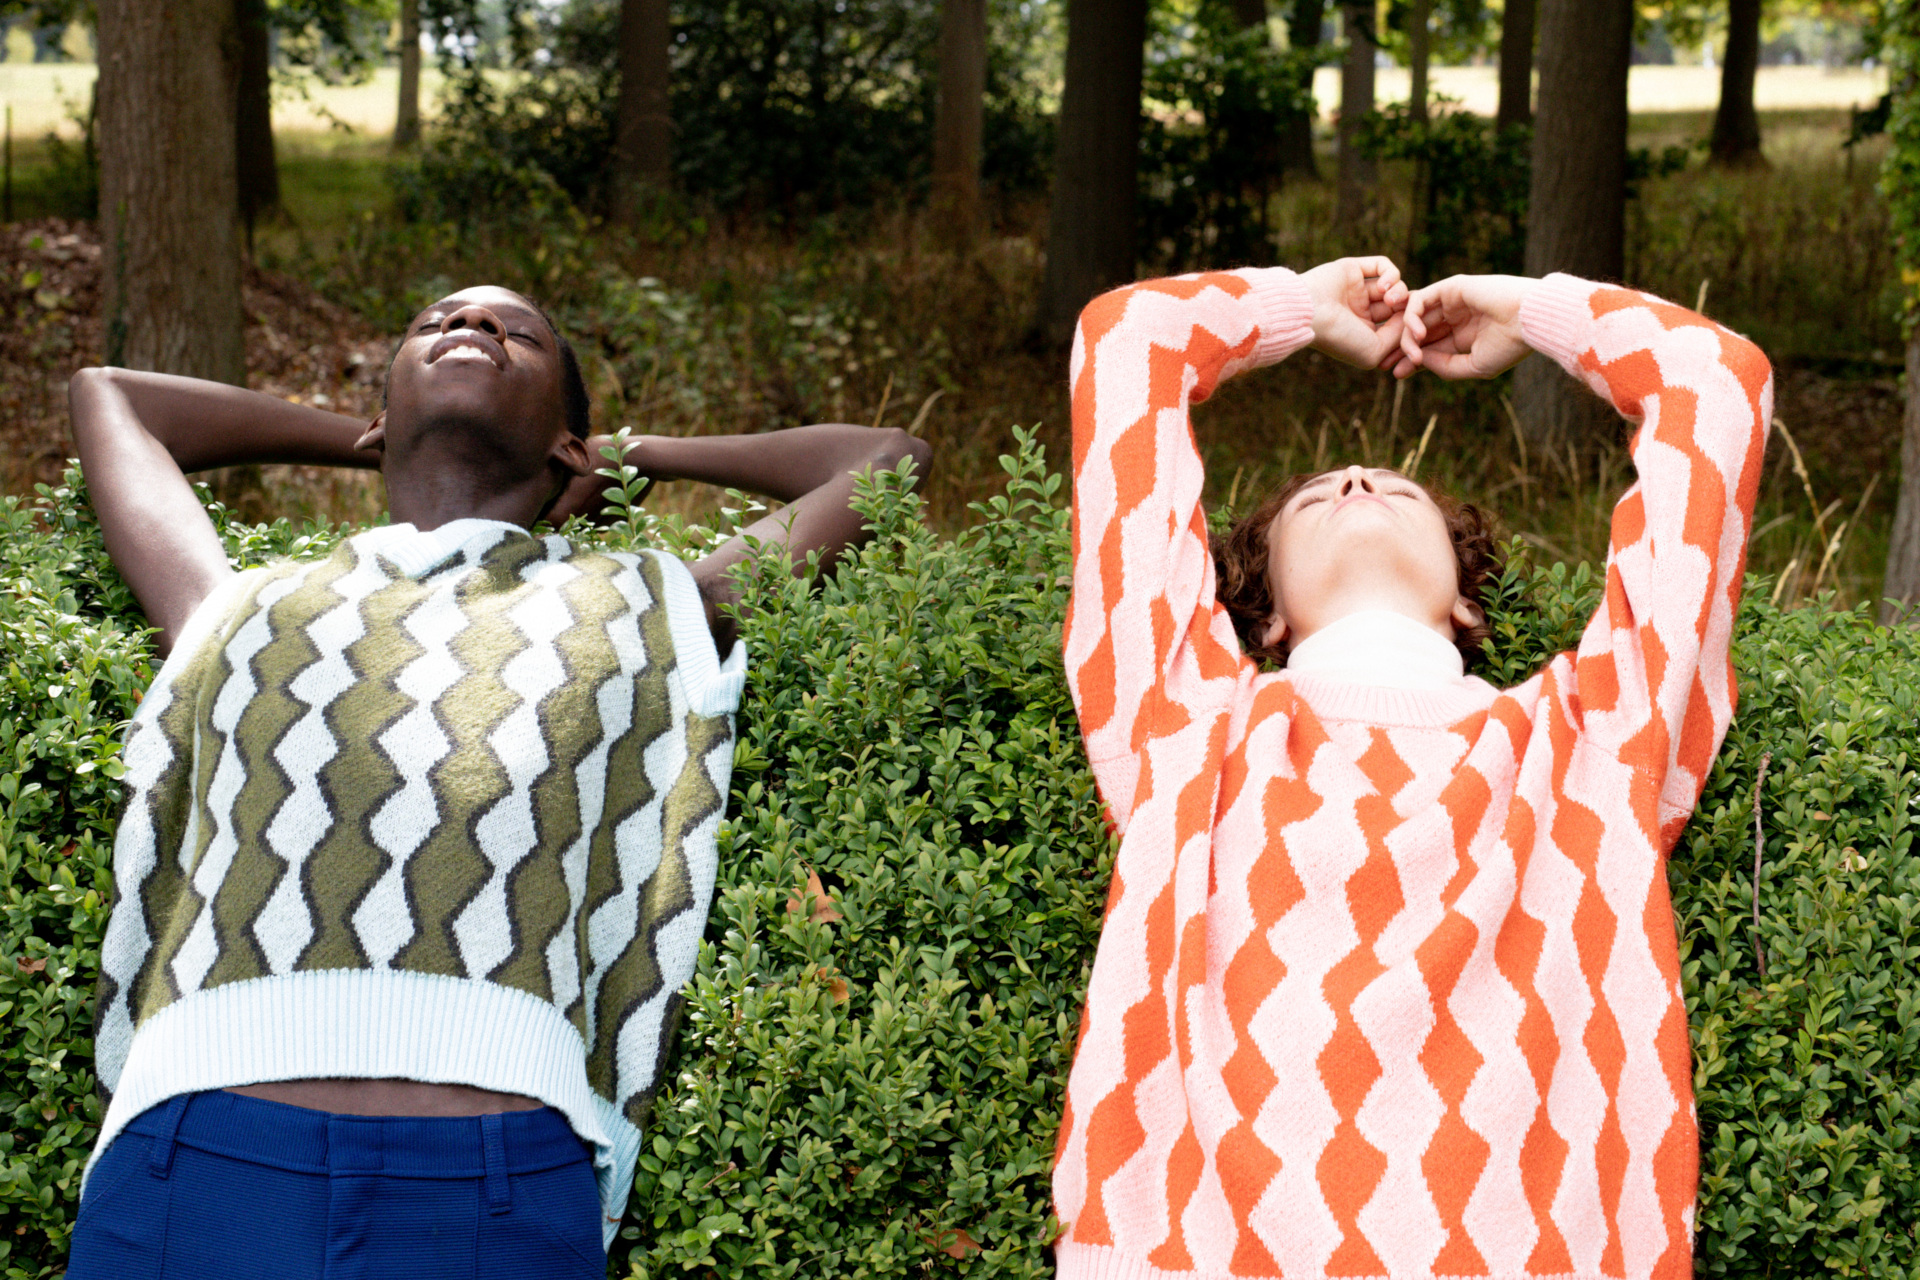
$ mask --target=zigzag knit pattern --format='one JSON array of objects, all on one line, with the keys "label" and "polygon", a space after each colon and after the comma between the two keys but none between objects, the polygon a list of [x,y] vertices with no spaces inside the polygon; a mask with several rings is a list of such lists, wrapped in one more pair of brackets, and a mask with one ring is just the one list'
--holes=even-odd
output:
[{"label": "zigzag knit pattern", "polygon": [[609,1217],[620,1217],[647,1105],[656,1090],[710,899],[744,658],[720,667],[686,566],[664,555],[578,553],[561,537],[536,538],[495,521],[465,520],[424,535],[402,525],[356,536],[322,562],[283,564],[240,576],[198,612],[134,717],[125,753],[130,796],[115,847],[116,904],[104,944],[96,1042],[99,1077],[114,1094],[99,1149],[138,1112],[179,1092],[267,1080],[336,1076],[395,1077],[462,1083],[534,1096],[563,1110],[597,1150]]},{"label": "zigzag knit pattern", "polygon": [[1121,842],[1069,1087],[1054,1176],[1062,1277],[1131,1280],[1240,1277],[1558,1277],[1688,1277],[1697,1159],[1686,1024],[1664,859],[1692,810],[1735,707],[1729,648],[1773,387],[1767,359],[1750,343],[1688,311],[1640,293],[1549,276],[1522,308],[1526,337],[1638,424],[1632,452],[1640,479],[1614,509],[1604,599],[1578,647],[1510,691],[1472,679],[1433,693],[1261,671],[1245,657],[1216,595],[1189,410],[1228,375],[1282,358],[1311,340],[1309,297],[1292,273],[1274,268],[1145,282],[1100,297],[1083,312],[1072,361],[1075,577],[1064,650],[1090,760]]}]

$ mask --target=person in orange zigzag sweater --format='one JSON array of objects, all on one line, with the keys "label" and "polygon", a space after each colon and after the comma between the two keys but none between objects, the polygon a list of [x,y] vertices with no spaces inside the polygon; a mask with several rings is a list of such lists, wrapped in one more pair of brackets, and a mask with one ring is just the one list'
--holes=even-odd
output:
[{"label": "person in orange zigzag sweater", "polygon": [[[1697,1160],[1687,1035],[1664,860],[1691,813],[1735,707],[1729,649],[1773,389],[1768,361],[1752,343],[1684,309],[1632,290],[1569,278],[1457,277],[1409,294],[1391,262],[1364,257],[1295,272],[1260,268],[1138,283],[1097,298],[1082,315],[1072,357],[1075,568],[1064,655],[1091,765],[1121,841],[1053,1171],[1063,1280],[1689,1277]],[[1393,472],[1353,466],[1296,480],[1211,549],[1188,410],[1224,379],[1308,347],[1398,376],[1494,377],[1532,350],[1551,356],[1634,423],[1637,481],[1614,509],[1604,599],[1577,648],[1507,691],[1463,674],[1462,654],[1486,634],[1476,594],[1492,567],[1486,521]]]}]

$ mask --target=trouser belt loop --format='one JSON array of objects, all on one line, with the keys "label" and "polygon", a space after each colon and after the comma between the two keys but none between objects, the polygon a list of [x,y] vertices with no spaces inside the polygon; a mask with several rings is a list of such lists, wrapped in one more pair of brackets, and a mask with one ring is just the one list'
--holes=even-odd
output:
[{"label": "trouser belt loop", "polygon": [[169,1177],[175,1149],[177,1132],[183,1116],[191,1100],[192,1094],[183,1093],[175,1096],[167,1103],[159,1121],[161,1132],[154,1139],[150,1149],[150,1171],[153,1176],[164,1179]]},{"label": "trouser belt loop", "polygon": [[499,1113],[480,1116],[485,1164],[485,1196],[489,1213],[495,1215],[507,1214],[511,1209],[511,1192],[506,1160],[503,1119]]}]

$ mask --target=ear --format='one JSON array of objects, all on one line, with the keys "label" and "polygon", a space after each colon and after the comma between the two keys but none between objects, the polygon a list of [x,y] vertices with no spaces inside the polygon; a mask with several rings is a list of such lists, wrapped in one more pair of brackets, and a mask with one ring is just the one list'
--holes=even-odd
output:
[{"label": "ear", "polygon": [[587,442],[564,430],[549,453],[550,462],[556,463],[576,476],[584,477],[593,473],[595,465],[589,452]]},{"label": "ear", "polygon": [[1276,612],[1271,617],[1261,638],[1263,645],[1269,647],[1282,647],[1290,632],[1287,621]]},{"label": "ear", "polygon": [[357,450],[369,450],[384,453],[384,444],[386,411],[383,410],[371,420],[366,431],[356,440],[353,447]]},{"label": "ear", "polygon": [[1450,618],[1456,628],[1463,630],[1484,624],[1484,613],[1478,604],[1458,595],[1450,611]]}]

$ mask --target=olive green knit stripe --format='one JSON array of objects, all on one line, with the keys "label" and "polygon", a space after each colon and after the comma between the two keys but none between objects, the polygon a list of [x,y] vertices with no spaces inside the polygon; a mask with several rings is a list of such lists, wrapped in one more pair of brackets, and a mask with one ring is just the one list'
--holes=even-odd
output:
[{"label": "olive green knit stripe", "polygon": [[597,699],[606,679],[618,678],[618,665],[606,632],[607,625],[630,608],[609,578],[622,567],[606,557],[578,557],[568,563],[580,573],[560,587],[559,598],[574,623],[552,641],[566,675],[561,684],[543,699],[537,709],[541,735],[550,752],[549,765],[532,787],[530,797],[538,849],[509,873],[505,904],[515,949],[488,977],[550,1001],[554,994],[545,951],[570,916],[571,904],[565,873],[565,856],[583,832],[577,770],[603,738]]},{"label": "olive green knit stripe", "polygon": [[269,639],[248,664],[256,688],[233,732],[233,744],[243,770],[243,782],[233,801],[230,817],[236,845],[232,861],[210,906],[218,955],[202,984],[206,988],[268,975],[272,970],[252,927],[290,864],[270,847],[266,831],[296,783],[275,753],[288,731],[311,711],[291,690],[290,685],[322,655],[308,633],[315,620],[344,603],[332,583],[353,569],[358,557],[348,545],[306,574],[300,584],[267,609]]},{"label": "olive green knit stripe", "polygon": [[188,790],[193,828],[190,848],[184,827],[177,845],[176,876],[157,884],[152,876],[142,901],[149,905],[149,936],[154,940],[134,1010],[136,1026],[180,996],[171,966],[206,903],[190,882],[217,829],[206,798],[225,743],[225,735],[211,721],[219,694],[234,673],[227,652],[238,629],[257,611],[259,594],[269,585],[308,566],[288,563],[260,575],[207,644],[208,659],[200,679],[191,687],[176,683],[176,693],[194,713],[177,748],[190,762]]},{"label": "olive green knit stripe", "polygon": [[[575,920],[577,954],[581,957],[583,975],[591,977],[594,967],[588,944],[588,923],[599,909],[622,890],[624,880],[614,834],[630,816],[654,801],[656,791],[646,769],[645,749],[673,726],[668,678],[674,666],[671,633],[656,565],[649,556],[640,558],[641,576],[651,600],[635,618],[647,664],[635,675],[629,728],[616,739],[608,753],[606,787],[601,820],[590,843],[585,900]],[[589,1082],[605,1096],[612,1097],[614,1066],[611,1053],[595,1051],[589,1054]],[[566,1012],[587,1035],[586,986],[584,981],[577,1018],[573,1006]],[[603,1028],[606,1022],[596,1003],[593,1022]]]},{"label": "olive green knit stripe", "polygon": [[[197,701],[212,669],[218,666],[223,637],[215,631],[173,677],[169,703],[143,731],[161,735],[171,757],[143,797],[154,836],[155,865],[136,891],[149,945],[127,991],[129,1017],[140,1018],[148,1012],[157,968],[158,941],[165,931],[172,910],[187,883],[176,856],[186,835],[195,797],[183,780],[193,771],[192,745]],[[162,997],[150,1007],[159,1008],[176,996],[169,979],[162,979]],[[107,1009],[112,998],[107,986],[112,981],[103,970],[100,1008]],[[117,900],[113,909],[125,909]]]},{"label": "olive green knit stripe", "polygon": [[318,783],[335,820],[302,869],[302,887],[315,927],[314,936],[295,964],[296,969],[364,968],[370,964],[351,919],[370,889],[389,868],[393,858],[374,841],[370,828],[374,815],[405,783],[381,743],[381,735],[415,707],[415,700],[396,689],[397,676],[426,650],[405,629],[409,616],[432,595],[431,589],[403,576],[369,594],[358,606],[365,633],[342,653],[356,680],[326,708],[326,723],[339,746],[338,753],[320,769]]},{"label": "olive green knit stripe", "polygon": [[[500,678],[501,669],[528,644],[507,614],[521,600],[520,568],[546,554],[545,543],[529,538],[509,538],[456,588],[456,601],[469,624],[454,637],[449,648],[464,674],[435,704],[435,717],[453,746],[432,772],[440,813],[432,834],[406,862],[403,877],[416,928],[412,940],[393,958],[394,967],[417,972],[470,978],[452,928],[457,916],[489,878],[493,867],[479,851],[476,825],[485,812],[510,791],[511,780],[487,742],[488,735],[522,700]],[[459,779],[454,790],[436,784],[442,776]]]},{"label": "olive green knit stripe", "polygon": [[[726,718],[700,716],[690,712],[684,718],[687,758],[664,799],[661,814],[662,853],[659,865],[641,895],[639,929],[622,957],[605,972],[597,1002],[600,1042],[595,1048],[611,1052],[628,1018],[641,1015],[641,1006],[659,994],[662,982],[655,940],[664,925],[698,906],[693,876],[686,857],[689,836],[704,822],[718,814],[725,800],[708,770],[709,755],[732,740],[732,727]],[[671,1000],[658,1016],[662,1017],[657,1061],[648,1064],[622,1063],[618,1087],[627,1094],[628,1117],[638,1125],[644,1118],[645,1103],[658,1083],[678,1012],[678,1000]]]}]

